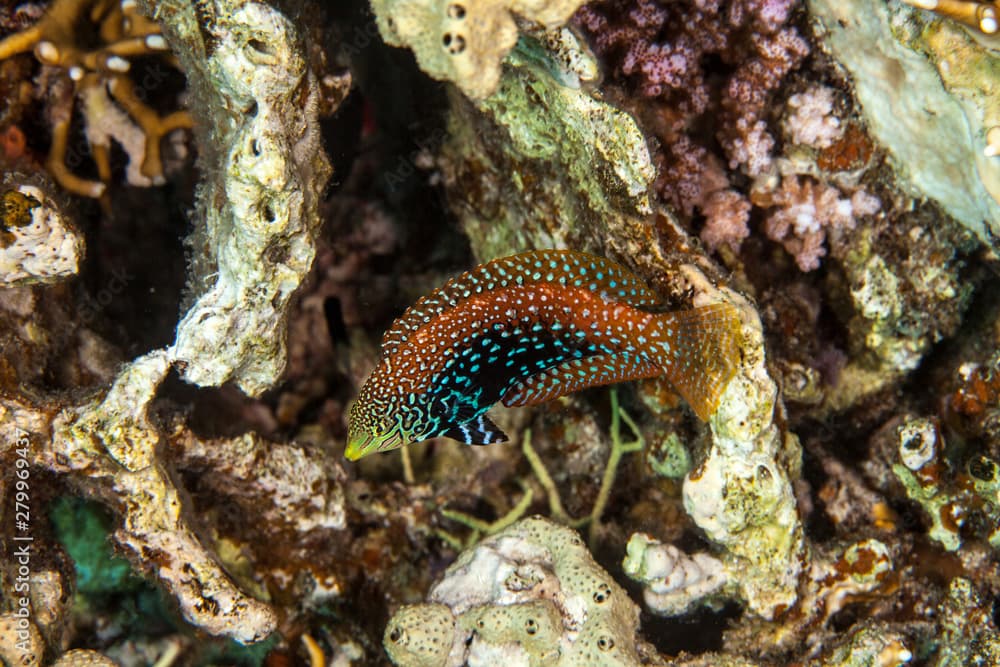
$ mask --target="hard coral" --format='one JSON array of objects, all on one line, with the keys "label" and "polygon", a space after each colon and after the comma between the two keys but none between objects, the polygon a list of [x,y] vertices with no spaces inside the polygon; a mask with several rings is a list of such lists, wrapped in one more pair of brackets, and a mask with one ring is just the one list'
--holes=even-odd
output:
[{"label": "hard coral", "polygon": [[544,665],[639,665],[635,650],[639,616],[637,607],[615,580],[594,561],[577,532],[541,517],[532,517],[519,522],[463,553],[432,589],[425,604],[402,607],[387,625],[384,644],[392,661],[401,667],[518,664],[540,667]]},{"label": "hard coral", "polygon": [[[699,212],[706,218],[700,239],[713,251],[725,245],[736,252],[749,234],[750,202],[732,183],[734,179],[727,170],[738,170],[755,177],[771,168],[775,141],[764,114],[777,88],[809,51],[807,43],[787,22],[796,0],[741,0],[725,3],[715,0],[687,0],[676,2],[656,0],[606,0],[583,7],[576,15],[624,95],[660,142],[656,188],[661,197],[687,217]],[[708,148],[717,142],[722,147],[722,160]]]},{"label": "hard coral", "polygon": [[787,102],[788,112],[784,121],[784,128],[789,140],[795,144],[810,146],[817,148],[828,148],[844,135],[844,129],[839,118],[833,114],[834,100],[834,91],[830,87],[815,85],[803,92],[792,95]]},{"label": "hard coral", "polygon": [[855,225],[855,218],[861,215],[871,215],[877,212],[882,204],[878,199],[859,189],[849,199],[840,197],[841,192],[834,187],[799,177],[787,177],[782,179],[780,187],[772,192],[763,192],[752,195],[754,203],[760,206],[774,208],[764,225],[768,238],[782,243],[787,251],[794,256],[798,267],[803,271],[811,271],[819,267],[819,259],[827,254],[823,244],[828,230],[852,229]]},{"label": "hard coral", "polygon": [[[676,134],[689,130],[697,117],[709,110],[715,93],[721,93],[721,122],[718,137],[726,151],[732,169],[741,166],[750,174],[759,173],[767,164],[773,143],[761,118],[773,91],[808,51],[807,43],[786,22],[797,0],[739,0],[725,4],[715,0],[664,2],[657,0],[606,0],[583,7],[577,14],[578,21],[591,34],[594,47],[610,67],[612,74],[641,96],[662,102],[660,113],[665,132],[660,135],[670,145],[676,140]],[[720,86],[711,80],[715,72],[706,71],[706,63],[718,59],[733,69]]]},{"label": "hard coral", "polygon": [[[0,62],[31,50],[42,66],[38,92],[47,97],[47,116],[52,128],[52,140],[46,164],[51,174],[62,187],[77,195],[97,198],[103,195],[112,178],[111,139],[120,145],[129,157],[128,182],[133,185],[146,186],[162,183],[164,178],[160,149],[160,141],[175,129],[192,127],[193,119],[186,111],[178,111],[162,116],[143,100],[149,91],[139,89],[130,77],[131,63],[127,58],[143,56],[165,56],[167,46],[156,23],[138,13],[134,0],[56,0],[39,22],[0,41]],[[69,164],[79,159],[70,147],[71,123],[75,108],[82,113],[91,156],[97,168],[98,181],[80,177],[72,172]],[[90,31],[80,29],[84,22],[91,22],[100,42],[97,48],[89,49],[83,40]]]},{"label": "hard coral", "polygon": [[513,14],[548,29],[562,25],[583,2],[583,0],[557,0],[546,2],[524,0],[372,0],[372,8],[377,17],[380,32],[388,44],[412,48],[421,68],[434,78],[452,81],[470,98],[481,99],[494,93],[500,78],[501,62],[518,40],[518,30]]}]

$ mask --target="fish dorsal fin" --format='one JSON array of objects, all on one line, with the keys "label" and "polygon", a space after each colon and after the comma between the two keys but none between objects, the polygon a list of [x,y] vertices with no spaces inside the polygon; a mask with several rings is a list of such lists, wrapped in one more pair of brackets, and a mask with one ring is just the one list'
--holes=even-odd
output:
[{"label": "fish dorsal fin", "polygon": [[550,283],[585,289],[601,294],[605,299],[639,308],[650,308],[661,304],[660,298],[640,279],[624,267],[598,256],[570,250],[537,250],[492,260],[448,281],[445,285],[420,299],[401,316],[384,335],[382,342],[382,355],[391,355],[418,329],[463,300],[483,292],[517,286]]},{"label": "fish dorsal fin", "polygon": [[628,352],[599,355],[567,361],[528,378],[512,387],[503,397],[503,404],[508,407],[519,407],[536,405],[587,388],[660,375],[663,371],[658,365],[641,355]]},{"label": "fish dorsal fin", "polygon": [[473,445],[487,445],[507,441],[508,437],[501,429],[494,424],[486,414],[482,414],[472,419],[452,426],[437,435],[444,437],[448,437],[463,443]]}]

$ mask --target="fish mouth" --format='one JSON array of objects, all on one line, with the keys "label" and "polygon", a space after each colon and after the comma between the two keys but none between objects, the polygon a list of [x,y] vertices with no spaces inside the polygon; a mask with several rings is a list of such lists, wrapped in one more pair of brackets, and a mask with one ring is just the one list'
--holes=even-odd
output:
[{"label": "fish mouth", "polygon": [[359,437],[349,439],[344,455],[349,461],[356,461],[372,453],[388,451],[403,446],[404,440],[400,432],[396,430],[388,434],[377,435],[369,433]]},{"label": "fish mouth", "polygon": [[356,461],[372,451],[371,445],[375,439],[373,435],[369,435],[361,439],[350,439],[345,450],[344,457],[350,461]]}]

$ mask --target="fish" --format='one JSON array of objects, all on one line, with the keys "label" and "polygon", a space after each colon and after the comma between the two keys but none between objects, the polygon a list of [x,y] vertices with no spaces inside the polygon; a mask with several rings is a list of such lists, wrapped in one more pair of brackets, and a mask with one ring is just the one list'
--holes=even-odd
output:
[{"label": "fish", "polygon": [[536,250],[491,260],[448,281],[445,285],[420,298],[384,333],[379,361],[350,408],[346,459],[353,460],[435,437],[447,437],[473,446],[505,442],[508,436],[485,414],[498,401],[509,407],[537,405],[585,388],[662,376],[704,422],[714,411],[738,365],[741,324],[737,307],[724,303],[668,312],[661,298],[630,270],[599,256],[570,250]]}]

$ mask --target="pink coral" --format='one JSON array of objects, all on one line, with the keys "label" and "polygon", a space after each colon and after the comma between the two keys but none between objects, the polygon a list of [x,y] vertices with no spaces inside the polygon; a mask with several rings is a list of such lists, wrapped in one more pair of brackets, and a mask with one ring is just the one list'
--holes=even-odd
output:
[{"label": "pink coral", "polygon": [[743,241],[749,234],[748,220],[751,206],[747,199],[732,189],[718,190],[711,194],[701,208],[707,220],[700,234],[701,239],[709,249],[715,250],[724,245],[729,246],[734,252],[738,251]]},{"label": "pink coral", "polygon": [[814,85],[803,92],[791,96],[786,104],[788,109],[784,122],[785,134],[791,143],[819,148],[827,148],[844,135],[844,128],[837,116],[833,114],[834,100],[834,90],[828,87],[819,85]]},{"label": "pink coral", "polygon": [[[722,210],[729,211],[729,224],[746,216],[731,214],[748,209],[746,203],[738,203],[736,191],[715,197],[710,216],[704,207],[712,193],[729,189],[729,175],[706,159],[711,144],[718,140],[730,169],[740,169],[753,177],[769,168],[774,143],[763,113],[784,78],[809,51],[806,42],[786,23],[798,0],[599,0],[581,8],[575,17],[589,35],[594,49],[602,57],[612,79],[617,79],[628,95],[640,98],[634,110],[658,137],[664,150],[659,157],[660,176],[656,186],[662,197],[688,216],[698,207],[709,219],[708,239],[724,228]],[[725,238],[736,239],[732,232]]]},{"label": "pink coral", "polygon": [[787,251],[794,256],[800,271],[812,271],[819,267],[821,258],[826,254],[825,241],[828,230],[854,229],[856,216],[875,214],[881,206],[881,201],[862,190],[857,190],[849,199],[841,197],[841,192],[833,187],[804,177],[784,177],[779,188],[770,193],[755,193],[753,203],[774,208],[765,221],[765,232],[770,239],[781,242]]}]

